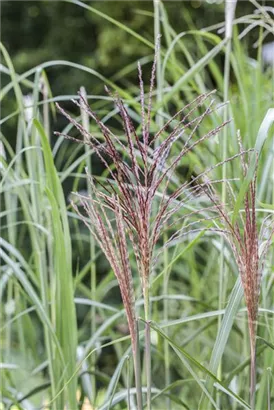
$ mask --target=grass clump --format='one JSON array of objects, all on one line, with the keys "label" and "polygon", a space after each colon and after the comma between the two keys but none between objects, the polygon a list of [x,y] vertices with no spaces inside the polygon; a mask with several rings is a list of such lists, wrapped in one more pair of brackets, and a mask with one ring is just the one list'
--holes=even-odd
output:
[{"label": "grass clump", "polygon": [[[100,12],[98,18],[106,19],[151,49],[156,54],[147,88],[145,78],[146,63],[153,60],[153,55],[144,57],[144,65],[138,67],[139,87],[126,81],[136,63],[121,69],[112,80],[88,67],[63,61],[46,62],[21,75],[17,73],[6,50],[2,45],[5,67],[0,67],[8,81],[1,91],[1,100],[16,96],[16,111],[1,120],[1,124],[18,118],[15,147],[2,128],[1,139],[1,185],[4,207],[0,214],[2,231],[0,293],[2,304],[1,359],[4,376],[1,390],[4,406],[32,409],[44,406],[54,410],[83,408],[88,401],[90,408],[121,410],[125,408],[137,408],[160,409],[271,409],[273,398],[271,371],[273,367],[273,266],[271,253],[266,253],[271,244],[273,205],[273,150],[271,137],[273,118],[273,99],[269,92],[273,82],[272,68],[264,68],[261,59],[261,45],[271,26],[270,11],[256,5],[257,12],[250,16],[237,18],[237,9],[227,9],[227,23],[197,31],[189,17],[185,33],[176,33],[170,23],[163,2],[155,2],[155,12],[142,15],[150,22],[155,19],[155,41],[151,41]],[[80,94],[55,96],[50,88],[46,72],[58,66],[84,71],[90,81],[94,76],[114,90],[106,95],[90,95],[82,88]],[[249,57],[242,41],[260,23],[262,28],[258,33],[258,54],[256,59]],[[69,121],[61,130],[55,125],[55,103]],[[84,7],[88,14],[95,10],[85,3],[72,1],[73,7]],[[132,350],[136,389],[131,387],[133,374],[131,363],[128,359]],[[243,137],[239,150],[236,135],[239,128]],[[50,129],[59,129],[58,140],[54,139]],[[190,37],[195,53],[184,42]],[[26,103],[36,120],[26,115]],[[70,104],[72,97],[82,116]],[[122,301],[115,294],[118,283]],[[31,92],[31,97],[26,101],[25,91]],[[225,75],[223,71],[223,52],[225,56]],[[62,136],[79,144],[72,144]]]}]

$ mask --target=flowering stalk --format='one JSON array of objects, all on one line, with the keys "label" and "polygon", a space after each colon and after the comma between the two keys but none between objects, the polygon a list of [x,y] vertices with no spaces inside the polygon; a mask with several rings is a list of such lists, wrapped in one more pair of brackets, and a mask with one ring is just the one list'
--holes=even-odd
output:
[{"label": "flowering stalk", "polygon": [[72,203],[75,210],[87,226],[104,253],[110,264],[117,278],[120,289],[124,307],[125,307],[131,340],[133,354],[135,377],[137,396],[138,410],[142,409],[142,396],[140,370],[140,363],[138,343],[138,330],[135,312],[135,301],[132,276],[126,240],[125,228],[123,219],[121,205],[118,198],[113,196],[113,203],[115,207],[115,222],[116,234],[106,211],[100,199],[100,194],[95,187],[91,178],[89,178],[92,194],[88,197],[76,194],[88,217],[88,221],[83,216],[76,205]]},{"label": "flowering stalk", "polygon": [[[243,285],[245,301],[247,308],[251,358],[250,373],[250,397],[251,409],[255,410],[256,372],[256,334],[258,311],[262,272],[267,251],[271,243],[271,239],[274,232],[274,224],[269,222],[269,218],[265,218],[259,233],[258,224],[256,212],[256,189],[257,167],[256,171],[245,195],[243,212],[240,212],[237,222],[233,223],[230,209],[233,210],[236,202],[236,196],[229,182],[226,185],[230,200],[229,209],[219,201],[212,186],[207,185],[207,189],[204,191],[214,206],[213,210],[219,214],[219,218],[223,221],[225,228],[222,232],[226,237],[234,254]],[[247,153],[242,147],[241,141],[239,136],[240,155],[243,174],[246,177],[250,161],[245,158]]]},{"label": "flowering stalk", "polygon": [[[94,177],[88,174],[88,178],[93,193],[88,197],[78,196],[88,218],[87,220],[75,205],[76,210],[87,225],[107,258],[117,278],[126,312],[135,360],[135,370],[137,366],[137,333],[131,268],[128,255],[130,243],[134,253],[143,293],[145,320],[149,322],[150,275],[153,265],[157,260],[154,256],[156,245],[164,229],[169,238],[164,246],[190,232],[199,230],[193,222],[182,226],[183,219],[179,218],[180,227],[178,231],[178,217],[174,218],[175,214],[182,211],[187,204],[197,200],[202,191],[196,183],[200,176],[180,184],[176,169],[183,159],[201,143],[218,134],[228,121],[200,136],[200,127],[205,118],[214,111],[213,101],[208,102],[206,109],[202,108],[212,96],[213,92],[202,94],[170,118],[157,133],[151,134],[152,110],[152,100],[156,69],[156,57],[155,55],[151,76],[147,105],[146,105],[141,66],[138,67],[140,90],[141,136],[137,131],[123,101],[116,94],[113,98],[121,118],[126,142],[124,142],[105,125],[90,108],[85,97],[79,94],[80,102],[74,100],[75,104],[95,122],[101,131],[103,142],[87,130],[67,113],[57,104],[58,109],[77,129],[83,137],[83,141],[64,135],[68,139],[84,144],[93,149],[109,173],[104,185]],[[196,218],[198,210],[185,214],[183,218]],[[212,166],[200,175],[205,176],[216,167]],[[170,188],[173,183],[179,184],[178,189]],[[175,142],[179,151],[173,152]],[[141,397],[139,397],[139,406],[141,406]],[[215,166],[223,166],[222,162]]]}]

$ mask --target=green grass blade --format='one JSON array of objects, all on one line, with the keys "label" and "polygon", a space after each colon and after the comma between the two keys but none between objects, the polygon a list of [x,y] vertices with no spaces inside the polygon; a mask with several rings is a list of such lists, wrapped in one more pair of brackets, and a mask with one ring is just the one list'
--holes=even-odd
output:
[{"label": "green grass blade", "polygon": [[[220,363],[229,337],[231,333],[231,331],[235,317],[239,309],[241,301],[243,297],[243,290],[241,280],[239,276],[230,295],[228,303],[224,313],[224,315],[214,344],[208,369],[211,373],[216,374]],[[206,399],[203,394],[200,401],[200,409],[206,408]],[[212,380],[207,376],[206,383],[207,388],[211,391],[213,384]]]},{"label": "green grass blade", "polygon": [[151,322],[150,324],[151,328],[155,330],[159,335],[168,341],[170,345],[178,356],[182,361],[184,365],[186,365],[191,374],[195,379],[203,391],[216,409],[217,406],[209,392],[207,390],[203,383],[201,383],[199,376],[192,370],[189,364],[190,363],[192,364],[211,378],[218,385],[215,385],[219,388],[231,397],[232,397],[246,409],[250,409],[250,406],[240,397],[225,386],[217,377],[190,355],[182,348],[177,344],[170,339],[156,323]]},{"label": "green grass blade", "polygon": [[274,122],[274,109],[269,109],[264,119],[261,124],[256,141],[256,142],[247,173],[247,174],[242,184],[235,204],[233,216],[232,220],[234,224],[237,217],[244,198],[244,196],[247,191],[249,185],[254,176],[256,169],[257,163],[260,157],[261,152],[268,135],[269,130]]},{"label": "green grass blade", "polygon": [[75,4],[88,10],[108,21],[121,29],[125,31],[129,34],[138,39],[138,40],[146,45],[151,48],[154,49],[154,44],[147,40],[147,39],[125,25],[116,20],[104,13],[100,11],[95,8],[88,5],[87,4],[77,0],[64,0],[70,3]]},{"label": "green grass blade", "polygon": [[[41,124],[35,119],[34,124],[40,134],[43,151],[45,166],[47,180],[45,190],[51,206],[51,215],[53,234],[53,251],[54,265],[56,280],[56,321],[57,335],[60,342],[67,367],[61,371],[65,371],[65,380],[68,380],[75,370],[76,364],[77,332],[76,314],[75,309],[71,254],[71,241],[65,199],[61,184],[54,163],[53,158],[48,139]],[[66,392],[70,408],[77,408],[76,392],[77,386],[77,380],[75,377],[71,382],[70,387]],[[60,369],[56,370],[61,377]],[[64,398],[61,402],[65,402]]]},{"label": "green grass blade", "polygon": [[164,95],[161,105],[163,105],[170,101],[174,95],[175,94],[183,88],[181,87],[203,68],[220,52],[225,45],[227,41],[228,40],[224,39],[204,56],[198,61],[173,85],[172,89],[168,93]]}]

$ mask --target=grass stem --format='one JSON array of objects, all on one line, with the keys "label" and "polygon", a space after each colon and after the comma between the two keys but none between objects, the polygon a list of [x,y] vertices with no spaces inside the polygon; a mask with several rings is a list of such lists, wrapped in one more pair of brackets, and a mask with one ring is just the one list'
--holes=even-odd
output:
[{"label": "grass stem", "polygon": [[146,361],[146,365],[147,385],[147,410],[151,410],[151,342],[150,325],[149,321],[146,321],[145,326],[145,343]]},{"label": "grass stem", "polygon": [[139,336],[139,331],[138,320],[136,320],[136,340],[134,345],[133,343],[133,359],[134,363],[135,383],[136,388],[137,404],[137,408],[138,410],[142,410],[143,408],[142,390],[141,373],[140,351]]}]

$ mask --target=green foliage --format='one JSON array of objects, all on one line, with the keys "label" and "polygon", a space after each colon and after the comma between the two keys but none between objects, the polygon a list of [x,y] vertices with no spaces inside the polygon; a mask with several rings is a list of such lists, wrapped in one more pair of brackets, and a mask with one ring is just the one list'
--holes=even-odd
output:
[{"label": "green foliage", "polygon": [[[20,408],[33,409],[44,405],[51,409],[78,409],[84,401],[99,409],[125,409],[129,395],[134,398],[132,358],[125,315],[114,275],[83,224],[70,206],[70,193],[87,189],[84,168],[87,164],[102,184],[110,176],[91,150],[53,136],[55,130],[78,137],[71,125],[55,114],[53,103],[57,101],[75,116],[79,116],[68,100],[84,85],[89,102],[95,112],[124,141],[123,130],[109,97],[102,91],[105,84],[120,93],[139,132],[141,125],[141,112],[138,102],[137,60],[142,60],[145,79],[145,92],[149,91],[148,74],[153,53],[154,33],[161,31],[161,46],[151,130],[155,132],[162,123],[199,94],[216,88],[215,101],[221,104],[227,91],[230,104],[208,117],[197,131],[199,137],[220,124],[226,115],[232,119],[226,132],[200,146],[182,163],[171,186],[171,191],[213,164],[237,153],[237,129],[241,131],[244,149],[256,148],[259,152],[257,214],[259,229],[266,215],[273,215],[273,92],[274,71],[262,63],[261,47],[267,27],[273,27],[273,18],[262,11],[256,2],[239,2],[236,9],[236,22],[231,43],[218,31],[222,26],[224,7],[201,2],[160,2],[158,12],[151,2],[107,2],[85,2],[71,0],[64,2],[12,2],[3,2],[2,7],[2,103],[0,164],[1,176],[1,265],[0,288],[1,310],[1,399],[5,409],[13,404]],[[177,239],[161,253],[150,283],[151,303],[152,409],[191,409],[220,408],[236,410],[249,407],[249,356],[247,319],[237,267],[227,243],[201,223],[202,232]],[[273,404],[273,285],[273,255],[264,264],[258,325],[256,408],[269,410]],[[214,178],[237,178],[242,175],[240,160],[236,160],[215,170]],[[234,214],[240,213],[251,167],[246,179],[232,182],[239,199]],[[132,262],[137,314],[142,315],[143,303],[136,265]],[[82,112],[79,119],[100,139],[98,127],[85,119]],[[244,28],[260,20],[264,28],[256,27],[239,40]],[[140,354],[144,357],[144,326],[140,320]],[[181,209],[180,218],[194,209]],[[203,31],[205,14],[207,26],[218,25]],[[224,59],[231,69],[224,74]],[[25,104],[31,107],[30,119],[26,113]],[[145,363],[142,374],[145,387]],[[26,104],[25,94],[32,96]],[[259,48],[251,48],[255,40]],[[182,146],[178,140],[178,153]],[[252,14],[256,7],[259,14]]]}]

